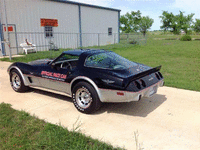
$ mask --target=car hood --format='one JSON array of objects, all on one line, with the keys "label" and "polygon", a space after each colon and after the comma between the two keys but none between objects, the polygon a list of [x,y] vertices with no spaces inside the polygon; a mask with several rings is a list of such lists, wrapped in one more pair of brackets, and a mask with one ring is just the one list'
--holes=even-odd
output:
[{"label": "car hood", "polygon": [[33,61],[27,63],[29,64],[32,65],[39,65],[46,64],[52,61],[51,59],[40,59],[38,60]]}]

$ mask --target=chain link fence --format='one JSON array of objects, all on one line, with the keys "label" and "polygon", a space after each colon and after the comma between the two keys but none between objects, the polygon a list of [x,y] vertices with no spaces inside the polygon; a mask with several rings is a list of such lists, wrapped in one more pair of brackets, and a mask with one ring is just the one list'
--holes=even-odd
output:
[{"label": "chain link fence", "polygon": [[75,33],[66,33],[54,32],[52,36],[45,37],[47,36],[44,35],[51,35],[50,33],[38,32],[11,32],[9,36],[16,40],[11,41],[10,46],[11,49],[13,54],[18,54],[23,53],[23,49],[20,45],[24,43],[26,44],[27,42],[36,46],[37,51],[57,50],[60,49],[73,49],[81,47],[98,46],[106,45],[110,44],[114,44],[118,43],[118,33],[113,33],[112,35],[108,35],[108,33],[81,33],[83,34]]},{"label": "chain link fence", "polygon": [[141,33],[121,33],[120,36],[120,43],[127,44],[134,44],[145,45],[147,41],[148,35],[145,35],[145,36]]},{"label": "chain link fence", "polygon": [[[73,49],[82,47],[99,46],[107,45],[112,44],[117,44],[119,39],[118,39],[120,36],[120,44],[134,44],[145,45],[147,41],[147,35],[143,37],[143,34],[139,33],[121,33],[119,36],[118,33],[112,33],[112,35],[108,35],[108,33],[81,33],[83,34],[75,33],[68,33],[54,32],[53,34],[49,33],[39,32],[9,32],[10,36],[12,40],[10,43],[10,47],[12,52],[12,54],[19,54],[24,52],[23,47],[19,46],[27,42],[35,45],[37,51],[60,50],[58,49]],[[47,35],[53,35],[51,36],[45,36]]]}]

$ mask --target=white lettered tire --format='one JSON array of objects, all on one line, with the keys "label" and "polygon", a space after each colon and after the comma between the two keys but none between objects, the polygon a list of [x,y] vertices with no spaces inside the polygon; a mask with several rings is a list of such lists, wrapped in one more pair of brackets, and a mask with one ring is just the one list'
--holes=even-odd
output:
[{"label": "white lettered tire", "polygon": [[82,82],[77,83],[74,87],[72,91],[72,94],[73,102],[75,106],[80,112],[84,113],[89,114],[99,109],[101,105],[101,101],[100,101],[96,91],[93,86],[86,82],[80,81]]}]

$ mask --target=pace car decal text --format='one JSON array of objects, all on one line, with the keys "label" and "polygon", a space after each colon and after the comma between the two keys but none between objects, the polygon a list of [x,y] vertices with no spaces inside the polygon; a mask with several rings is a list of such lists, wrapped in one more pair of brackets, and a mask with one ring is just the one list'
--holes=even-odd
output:
[{"label": "pace car decal text", "polygon": [[49,78],[51,79],[64,81],[67,77],[67,75],[63,74],[50,72],[46,71],[42,71],[41,73],[42,77]]}]

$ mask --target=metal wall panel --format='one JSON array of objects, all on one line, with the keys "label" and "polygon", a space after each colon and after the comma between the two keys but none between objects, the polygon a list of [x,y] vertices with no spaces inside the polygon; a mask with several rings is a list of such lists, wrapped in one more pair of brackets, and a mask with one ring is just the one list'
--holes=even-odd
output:
[{"label": "metal wall panel", "polygon": [[[27,38],[29,42],[30,42],[37,45],[48,45],[49,41],[49,38],[45,38],[44,34],[39,34],[39,36],[38,37],[38,32],[42,33],[43,31],[44,33],[44,27],[41,27],[40,22],[40,18],[54,19],[58,19],[58,27],[53,27],[53,29],[54,33],[75,33],[79,33],[79,24],[78,5],[67,4],[52,1],[40,0],[6,0],[7,13],[8,23],[16,25],[16,32],[19,33],[18,38],[18,42],[21,43],[25,42],[26,37]],[[77,40],[71,40],[69,45],[68,48],[74,45],[77,45]],[[57,34],[53,34],[55,36],[50,40],[55,42],[59,41]],[[12,48],[12,54],[17,54],[17,50],[16,48]],[[3,12],[2,17],[3,17],[2,21],[6,20],[5,19],[5,15]],[[37,36],[33,34],[37,32]],[[67,41],[69,37],[65,37]],[[43,50],[43,48],[39,48],[39,50]],[[1,11],[3,6],[1,4]],[[25,33],[23,35],[23,37],[21,33]],[[29,34],[27,34],[31,32],[33,33]],[[55,45],[58,43],[54,43]],[[20,49],[21,51],[22,53],[22,49]]]},{"label": "metal wall panel", "polygon": [[78,6],[70,4],[65,4],[51,1],[41,0],[6,0],[7,9],[8,23],[11,24],[16,24],[17,26],[17,32],[43,32],[45,28],[40,26],[40,18],[54,19],[58,19],[58,23],[59,25],[58,27],[54,27],[54,31],[57,32],[77,33],[79,32],[78,17]]},{"label": "metal wall panel", "polygon": [[[81,11],[82,33],[104,33],[99,36],[100,41],[99,45],[104,45],[118,43],[118,11],[114,11],[102,9],[95,8],[83,6],[81,6]],[[94,38],[95,41],[91,40],[94,37],[87,36],[86,35],[84,39],[84,34],[83,37],[83,42],[82,40],[83,46],[88,46],[92,44],[88,43],[88,42],[92,42],[94,43],[96,41],[97,37]],[[112,28],[112,35],[108,35],[108,28]]]}]

